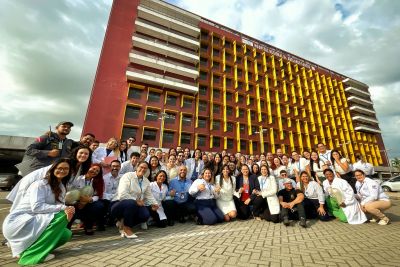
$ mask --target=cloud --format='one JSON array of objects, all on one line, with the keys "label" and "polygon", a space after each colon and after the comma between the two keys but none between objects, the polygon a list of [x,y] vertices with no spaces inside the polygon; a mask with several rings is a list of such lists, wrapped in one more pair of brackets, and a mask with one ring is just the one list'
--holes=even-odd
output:
[{"label": "cloud", "polygon": [[95,73],[110,8],[110,1],[92,3],[87,1],[28,1],[22,2],[10,1],[3,4],[0,13],[0,22],[2,26],[0,30],[1,41],[0,66],[0,98],[2,102],[0,109],[0,128],[1,134],[7,134],[33,136],[39,135],[48,129],[48,125],[53,125],[62,120],[70,120],[76,123],[71,135],[75,139],[79,137]]}]

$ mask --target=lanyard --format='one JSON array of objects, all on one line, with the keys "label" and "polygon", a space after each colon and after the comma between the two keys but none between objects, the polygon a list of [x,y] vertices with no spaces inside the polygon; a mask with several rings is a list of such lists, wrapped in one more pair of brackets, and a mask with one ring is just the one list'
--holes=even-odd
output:
[{"label": "lanyard", "polygon": [[141,192],[141,196],[143,192],[142,188],[143,178],[141,179],[138,178],[138,181]]},{"label": "lanyard", "polygon": [[85,186],[88,186],[92,184],[92,180],[94,179],[86,180],[85,178]]},{"label": "lanyard", "polygon": [[261,192],[263,190],[265,182],[266,182],[266,179],[261,178]]},{"label": "lanyard", "polygon": [[359,195],[361,191],[361,190],[365,183],[365,181],[363,181],[363,182],[358,190],[357,191]]},{"label": "lanyard", "polygon": [[160,190],[159,195],[159,200],[162,201],[162,193],[163,195],[162,188],[162,184],[160,189],[157,184],[157,188]]},{"label": "lanyard", "polygon": [[181,191],[181,192],[185,192],[186,182],[187,181],[183,181],[179,180]]},{"label": "lanyard", "polygon": [[298,163],[297,164],[299,173],[301,170],[301,164],[300,159]]}]

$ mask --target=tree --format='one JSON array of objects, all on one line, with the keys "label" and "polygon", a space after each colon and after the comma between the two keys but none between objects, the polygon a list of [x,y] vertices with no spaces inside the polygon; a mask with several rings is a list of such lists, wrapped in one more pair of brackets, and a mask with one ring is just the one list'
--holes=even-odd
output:
[{"label": "tree", "polygon": [[400,160],[399,158],[395,158],[391,160],[391,163],[392,167],[393,167],[399,170],[400,172]]}]

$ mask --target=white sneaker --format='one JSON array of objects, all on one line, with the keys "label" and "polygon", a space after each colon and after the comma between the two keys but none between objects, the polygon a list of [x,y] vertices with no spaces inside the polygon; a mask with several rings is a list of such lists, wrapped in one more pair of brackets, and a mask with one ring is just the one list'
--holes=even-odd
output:
[{"label": "white sneaker", "polygon": [[145,222],[143,223],[141,223],[141,229],[143,230],[147,230],[148,228],[147,223]]},{"label": "white sneaker", "polygon": [[387,225],[389,223],[389,219],[386,217],[382,219],[377,223],[380,225]]},{"label": "white sneaker", "polygon": [[44,262],[47,262],[55,258],[55,255],[53,254],[48,254],[44,260]]},{"label": "white sneaker", "polygon": [[373,218],[368,221],[371,223],[376,223],[378,221],[374,218]]}]

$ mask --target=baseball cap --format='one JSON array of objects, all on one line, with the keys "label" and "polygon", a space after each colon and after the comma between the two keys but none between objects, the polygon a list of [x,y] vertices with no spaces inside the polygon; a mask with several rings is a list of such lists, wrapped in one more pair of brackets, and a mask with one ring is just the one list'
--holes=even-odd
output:
[{"label": "baseball cap", "polygon": [[56,128],[60,126],[61,125],[70,125],[68,126],[72,127],[75,125],[71,122],[67,121],[62,121],[58,123],[56,127]]},{"label": "baseball cap", "polygon": [[292,181],[290,178],[284,178],[282,182],[283,184],[290,183],[291,185]]}]

